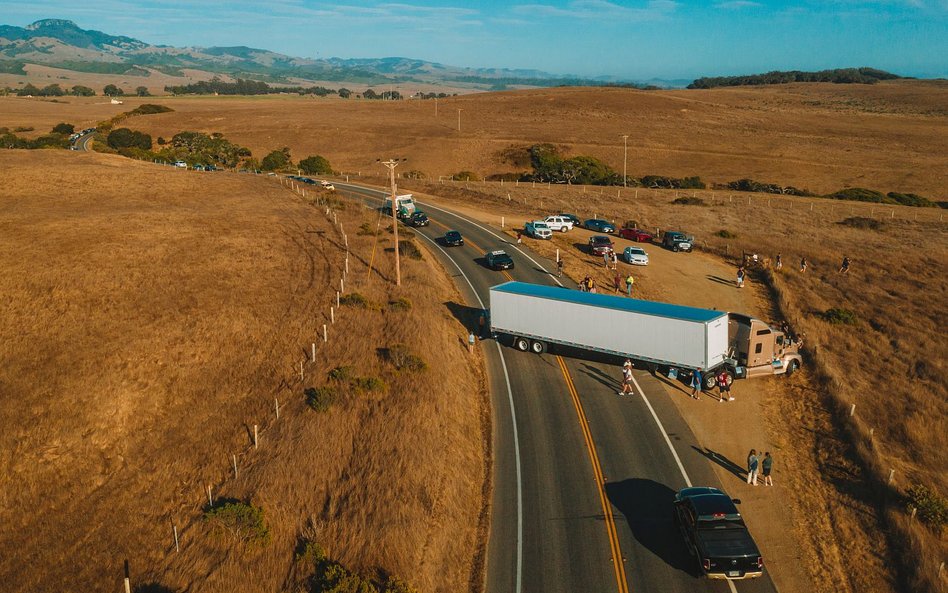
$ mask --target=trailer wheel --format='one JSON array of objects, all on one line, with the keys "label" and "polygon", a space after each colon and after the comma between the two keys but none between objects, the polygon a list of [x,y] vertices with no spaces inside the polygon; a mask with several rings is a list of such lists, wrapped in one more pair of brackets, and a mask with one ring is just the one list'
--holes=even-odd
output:
[{"label": "trailer wheel", "polygon": [[523,352],[529,351],[530,347],[530,341],[523,337],[519,337],[514,339],[514,344],[517,349]]},{"label": "trailer wheel", "polygon": [[531,344],[531,350],[536,354],[542,354],[547,351],[547,347],[545,343],[541,341],[533,341]]},{"label": "trailer wheel", "polygon": [[798,361],[792,359],[788,364],[785,374],[788,376],[792,375],[796,371],[799,366]]},{"label": "trailer wheel", "polygon": [[703,376],[704,380],[704,386],[706,390],[711,390],[715,387],[717,383],[716,374],[709,372]]}]

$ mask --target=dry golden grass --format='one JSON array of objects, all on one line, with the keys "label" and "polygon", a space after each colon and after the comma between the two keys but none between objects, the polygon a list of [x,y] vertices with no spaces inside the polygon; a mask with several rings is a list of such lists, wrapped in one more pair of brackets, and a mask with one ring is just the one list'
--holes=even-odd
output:
[{"label": "dry golden grass", "polygon": [[[452,203],[489,212],[496,223],[503,214],[510,225],[546,213],[564,211],[590,217],[595,214],[617,221],[636,220],[648,228],[682,228],[695,234],[701,248],[737,262],[742,251],[758,253],[770,260],[782,253],[784,268],[777,272],[754,272],[757,279],[775,286],[772,319],[788,318],[797,331],[806,332],[807,372],[789,383],[761,384],[758,388],[771,403],[767,420],[787,470],[782,474],[801,520],[796,528],[812,561],[813,582],[826,584],[826,591],[886,591],[901,586],[908,591],[934,588],[937,561],[911,562],[905,574],[891,574],[891,557],[902,552],[909,559],[913,549],[941,550],[942,558],[948,545],[916,523],[909,532],[900,492],[916,481],[948,493],[944,470],[948,445],[948,384],[943,377],[948,341],[942,329],[946,315],[948,231],[938,212],[924,211],[917,222],[913,208],[842,204],[827,200],[697,192],[707,206],[671,206],[676,191],[626,190],[617,199],[615,187],[601,194],[597,188],[496,184],[438,184],[402,180],[401,188],[447,196]],[[644,296],[689,304],[694,295],[684,294],[674,286],[650,285],[648,269],[641,271]],[[854,310],[861,322],[855,327],[832,325],[822,318],[831,306]],[[853,214],[872,214],[884,224],[881,231],[856,229],[839,223]],[[569,247],[571,238],[554,237],[563,249],[569,264],[592,259]],[[605,284],[610,277],[593,263],[572,268],[581,275],[592,272]],[[849,274],[837,273],[844,254],[855,261]],[[722,229],[737,234],[737,239],[722,239],[713,235]],[[890,469],[897,469],[894,486],[883,486]],[[799,259],[804,256],[810,261],[807,273],[798,272]],[[854,419],[848,417],[850,403],[857,403]]]},{"label": "dry golden grass", "polygon": [[[948,84],[942,81],[895,81],[870,86],[806,84],[696,91],[640,91],[628,89],[564,88],[468,95],[439,101],[437,117],[433,100],[392,102],[282,97],[162,97],[148,100],[171,106],[177,111],[129,120],[128,126],[165,138],[184,130],[224,133],[231,140],[250,148],[257,157],[287,145],[297,159],[313,154],[326,156],[337,171],[383,174],[376,158],[409,158],[402,171],[418,170],[435,179],[469,169],[482,177],[493,173],[528,170],[528,165],[506,162],[502,153],[509,148],[547,141],[564,147],[568,153],[595,156],[622,172],[623,144],[620,134],[629,134],[628,174],[633,175],[701,176],[706,181],[724,183],[745,177],[827,193],[849,186],[861,186],[884,191],[916,192],[931,198],[946,199],[948,138]],[[56,125],[58,114],[43,107],[47,125]],[[0,102],[0,113],[8,112],[7,102]],[[461,133],[457,129],[459,108],[461,112]]]},{"label": "dry golden grass", "polygon": [[[458,295],[431,259],[403,261],[404,290],[393,290],[387,278],[366,273],[374,238],[353,233],[363,219],[375,223],[375,214],[350,205],[339,211],[352,251],[347,291],[357,290],[380,307],[367,311],[342,308],[301,383],[298,368],[328,317],[345,261],[342,238],[324,213],[269,179],[233,174],[200,174],[171,170],[112,156],[44,151],[3,151],[0,162],[5,174],[0,200],[0,331],[2,335],[0,481],[0,575],[10,591],[54,591],[65,583],[91,590],[119,588],[124,559],[130,560],[134,584],[151,582],[193,591],[277,590],[305,577],[293,571],[293,550],[300,534],[312,534],[334,557],[365,571],[383,570],[406,578],[424,592],[475,589],[481,577],[478,546],[484,543],[485,484],[489,474],[489,423],[483,377],[459,343],[464,328],[449,314],[430,314]],[[252,549],[212,535],[200,518],[208,484],[216,497],[247,498],[264,507],[274,542]],[[325,385],[329,369],[350,364],[358,375],[382,377],[388,387],[380,393],[346,395],[329,411],[320,415],[304,405],[303,387]],[[399,341],[426,358],[430,371],[413,377],[395,372],[375,350]],[[391,311],[386,303],[404,295],[415,303],[410,312]],[[380,250],[374,260],[387,276],[390,257]],[[171,525],[178,525],[183,549],[174,553]],[[261,425],[260,449],[251,447],[252,425]],[[237,455],[239,475],[234,479],[230,455]],[[282,404],[280,420],[274,418],[274,398]]]}]

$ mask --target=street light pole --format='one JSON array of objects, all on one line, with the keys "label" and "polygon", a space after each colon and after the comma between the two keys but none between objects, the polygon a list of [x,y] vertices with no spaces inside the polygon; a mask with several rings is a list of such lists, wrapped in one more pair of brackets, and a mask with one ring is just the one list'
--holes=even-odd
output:
[{"label": "street light pole", "polygon": [[396,287],[401,285],[400,276],[399,244],[398,241],[398,228],[397,211],[398,211],[396,194],[395,173],[395,168],[398,164],[394,158],[381,163],[388,168],[390,172],[391,196],[391,204],[393,224],[395,256]]},{"label": "street light pole", "polygon": [[629,136],[628,134],[622,135],[624,142],[624,153],[623,176],[623,187],[627,187],[627,140]]}]

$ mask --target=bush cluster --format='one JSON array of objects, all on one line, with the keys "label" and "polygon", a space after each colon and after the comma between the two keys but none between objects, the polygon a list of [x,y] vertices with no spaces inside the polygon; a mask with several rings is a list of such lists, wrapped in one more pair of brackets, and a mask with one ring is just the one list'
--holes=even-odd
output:
[{"label": "bush cluster", "polygon": [[935,491],[921,484],[915,484],[907,490],[907,507],[916,509],[918,518],[939,533],[948,518],[948,501]]},{"label": "bush cluster", "polygon": [[399,298],[389,302],[389,309],[396,311],[407,311],[412,308],[412,304],[410,300],[406,298]]},{"label": "bush cluster", "polygon": [[849,217],[839,222],[840,225],[847,226],[854,228],[872,230],[881,230],[885,225],[881,222],[872,218],[864,217]]},{"label": "bush cluster", "polygon": [[[54,131],[61,126],[69,125],[67,124],[58,124],[52,133],[41,136],[35,139],[29,139],[20,137],[5,127],[0,127],[0,148],[13,149],[40,149],[53,148],[64,149],[69,147],[70,143],[67,134],[61,133]],[[16,128],[16,132],[32,131],[34,128]]]},{"label": "bush cluster", "polygon": [[310,387],[304,390],[304,396],[308,405],[314,410],[318,412],[325,412],[336,402],[336,393],[331,387],[322,387],[318,388]]},{"label": "bush cluster", "polygon": [[853,326],[858,325],[858,318],[855,312],[851,310],[843,308],[831,308],[823,313],[823,318],[828,322],[835,325],[846,325]]},{"label": "bush cluster", "polygon": [[715,236],[726,239],[737,239],[737,234],[725,229],[722,229],[714,233]]},{"label": "bush cluster", "polygon": [[304,173],[311,175],[329,175],[333,173],[332,169],[328,160],[320,155],[314,155],[301,160],[299,163],[299,169]]},{"label": "bush cluster", "polygon": [[387,362],[399,371],[405,370],[411,372],[424,372],[427,368],[427,363],[419,356],[411,352],[405,344],[395,344],[387,348],[379,349],[379,355]]},{"label": "bush cluster", "polygon": [[364,309],[372,309],[376,307],[364,296],[360,293],[355,292],[340,296],[339,301],[340,305]]},{"label": "bush cluster", "polygon": [[413,241],[409,240],[400,240],[398,244],[399,246],[399,253],[401,256],[408,257],[415,260],[421,260],[423,257],[421,251]]},{"label": "bush cluster", "polygon": [[250,503],[231,499],[222,499],[205,508],[203,519],[217,531],[229,534],[239,541],[250,543],[267,544],[270,540],[270,532],[265,520],[263,509]]},{"label": "bush cluster", "polygon": [[692,196],[682,196],[684,197],[679,197],[673,200],[671,204],[678,205],[695,205],[702,206],[706,205],[705,201],[701,198],[696,197]]},{"label": "bush cluster", "polygon": [[890,192],[887,194],[874,190],[856,187],[858,188],[848,188],[829,194],[825,197],[834,199],[894,205],[901,205],[917,207],[937,207],[938,205],[927,198],[911,193],[907,193]]},{"label": "bush cluster", "polygon": [[107,137],[107,144],[112,148],[117,150],[125,148],[137,148],[148,152],[152,147],[152,140],[150,135],[127,128],[118,128],[110,132]]},{"label": "bush cluster", "polygon": [[308,566],[313,572],[307,583],[310,593],[419,593],[415,589],[402,580],[390,575],[381,580],[362,576],[348,569],[340,563],[329,558],[323,547],[316,543],[304,540],[297,547],[295,558],[298,563]]},{"label": "bush cluster", "polygon": [[479,181],[479,177],[476,173],[469,171],[462,171],[452,175],[451,179],[455,181]]},{"label": "bush cluster", "polygon": [[730,190],[746,192],[771,193],[776,194],[802,196],[813,196],[814,194],[804,189],[799,189],[792,186],[782,186],[775,184],[760,182],[748,178],[744,178],[739,180],[728,183],[723,187]]}]

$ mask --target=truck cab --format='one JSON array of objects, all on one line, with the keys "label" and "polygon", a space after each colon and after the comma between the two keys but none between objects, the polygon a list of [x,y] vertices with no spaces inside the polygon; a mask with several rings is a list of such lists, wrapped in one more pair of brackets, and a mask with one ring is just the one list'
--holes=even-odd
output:
[{"label": "truck cab", "polygon": [[738,377],[749,377],[772,374],[776,375],[783,374],[790,375],[801,366],[800,343],[794,342],[782,332],[774,329],[761,320],[741,314],[730,313],[728,321],[729,328],[728,332],[729,342]]},{"label": "truck cab", "polygon": [[[412,214],[416,211],[416,205],[414,204],[412,194],[406,194],[402,195],[396,196],[397,212],[397,218],[404,219],[410,218]],[[387,198],[382,207],[382,214],[392,215],[392,202],[391,198]]]}]

